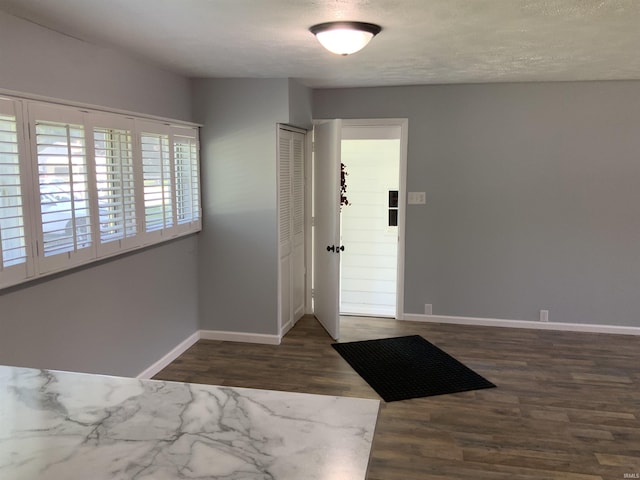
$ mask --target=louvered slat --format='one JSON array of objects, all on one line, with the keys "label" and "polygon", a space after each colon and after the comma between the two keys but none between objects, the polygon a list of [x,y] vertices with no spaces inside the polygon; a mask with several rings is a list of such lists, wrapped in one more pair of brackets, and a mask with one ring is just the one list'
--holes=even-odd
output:
[{"label": "louvered slat", "polygon": [[199,189],[198,172],[197,141],[195,137],[175,135],[173,141],[174,149],[176,202],[177,220],[178,224],[184,224],[193,222],[199,219]]},{"label": "louvered slat", "polygon": [[304,230],[304,142],[303,137],[295,136],[293,139],[293,197],[292,199],[293,209],[292,215],[293,219],[293,235],[301,235]]},{"label": "louvered slat", "polygon": [[0,270],[12,266],[25,263],[27,259],[24,225],[22,192],[21,187],[16,117],[12,115],[0,114],[0,259]]},{"label": "louvered slat", "polygon": [[145,231],[150,232],[170,228],[173,224],[173,220],[171,188],[171,171],[169,145],[169,136],[165,134],[141,133],[141,145],[143,165],[145,218]]},{"label": "louvered slat", "polygon": [[126,130],[105,128],[94,128],[94,141],[96,172],[96,183],[99,207],[100,240],[102,244],[135,236],[137,232],[136,222],[131,131]]},{"label": "louvered slat", "polygon": [[57,122],[37,121],[35,129],[40,191],[40,203],[44,253],[45,257],[67,252],[72,252],[91,246],[91,219],[88,199],[89,197],[84,126]]},{"label": "louvered slat", "polygon": [[280,139],[279,146],[279,215],[280,237],[280,244],[284,246],[291,240],[291,147],[291,141],[289,136],[282,135]]}]

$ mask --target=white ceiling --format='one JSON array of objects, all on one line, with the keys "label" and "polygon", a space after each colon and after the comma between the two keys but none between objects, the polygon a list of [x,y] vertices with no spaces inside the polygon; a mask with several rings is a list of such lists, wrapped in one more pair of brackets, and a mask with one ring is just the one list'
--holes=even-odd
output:
[{"label": "white ceiling", "polygon": [[[85,41],[122,50],[190,77],[292,77],[311,87],[335,87],[521,81],[640,79],[640,0],[38,0],[0,0],[1,10]],[[347,57],[336,56],[325,51],[308,31],[310,25],[333,20],[356,20],[380,24],[384,29],[363,51]]]}]

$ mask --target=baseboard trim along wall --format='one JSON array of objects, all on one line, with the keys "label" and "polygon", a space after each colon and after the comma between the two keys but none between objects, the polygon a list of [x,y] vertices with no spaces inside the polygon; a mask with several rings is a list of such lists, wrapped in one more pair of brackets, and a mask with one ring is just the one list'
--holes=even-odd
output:
[{"label": "baseboard trim along wall", "polygon": [[211,340],[231,341],[236,342],[256,343],[260,344],[279,345],[281,342],[281,337],[278,335],[237,332],[220,331],[204,330],[200,330],[200,339]]},{"label": "baseboard trim along wall", "polygon": [[150,379],[171,363],[192,346],[200,339],[253,343],[276,345],[281,344],[281,336],[275,335],[235,332],[204,330],[198,330],[184,340],[156,362],[136,376],[136,378],[145,379]]},{"label": "baseboard trim along wall", "polygon": [[138,373],[137,378],[144,379],[149,379],[158,373],[172,362],[193,345],[200,339],[200,331],[196,331],[184,340],[156,362],[139,374]]},{"label": "baseboard trim along wall", "polygon": [[[398,320],[420,322],[443,323],[469,325],[499,327],[570,331],[596,333],[635,335],[640,336],[640,327],[581,324],[553,322],[542,322],[474,317],[447,316],[441,315],[405,314]],[[264,344],[279,345],[284,334],[288,329],[283,329],[283,335],[258,334],[253,333],[204,330],[198,330],[184,340],[159,360],[139,374],[136,378],[150,379],[176,359],[200,339]]]},{"label": "baseboard trim along wall", "polygon": [[399,320],[421,322],[444,323],[470,325],[499,327],[570,331],[593,333],[620,334],[629,335],[640,335],[640,327],[615,326],[611,325],[587,324],[583,324],[552,322],[542,322],[518,320],[498,319],[475,317],[467,317],[436,315],[414,314],[405,314]]}]

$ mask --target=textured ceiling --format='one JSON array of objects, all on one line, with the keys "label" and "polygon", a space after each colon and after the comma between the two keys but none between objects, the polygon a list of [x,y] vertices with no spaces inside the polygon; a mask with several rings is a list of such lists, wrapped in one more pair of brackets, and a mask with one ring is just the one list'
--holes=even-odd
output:
[{"label": "textured ceiling", "polygon": [[[0,0],[0,9],[43,26],[92,43],[113,47],[190,77],[292,77],[311,87],[375,86],[416,84],[625,79],[640,79],[640,0],[38,0]],[[383,30],[363,51],[347,57],[339,57],[326,52],[308,31],[310,25],[333,20],[357,20],[381,24]]]}]

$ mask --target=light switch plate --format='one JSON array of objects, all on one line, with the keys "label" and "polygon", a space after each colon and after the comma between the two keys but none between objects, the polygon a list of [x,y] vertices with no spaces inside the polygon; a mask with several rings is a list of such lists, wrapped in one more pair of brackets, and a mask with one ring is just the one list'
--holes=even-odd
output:
[{"label": "light switch plate", "polygon": [[408,192],[408,204],[426,204],[426,192]]}]

